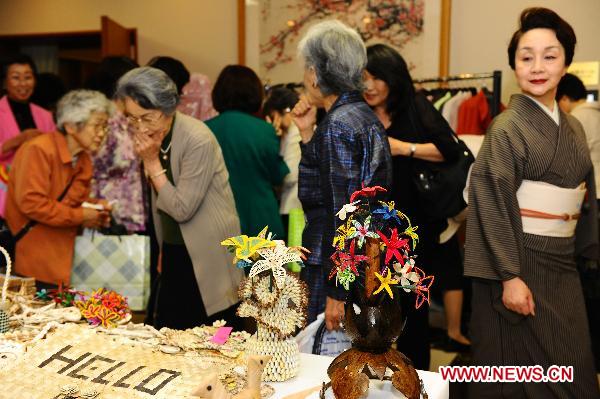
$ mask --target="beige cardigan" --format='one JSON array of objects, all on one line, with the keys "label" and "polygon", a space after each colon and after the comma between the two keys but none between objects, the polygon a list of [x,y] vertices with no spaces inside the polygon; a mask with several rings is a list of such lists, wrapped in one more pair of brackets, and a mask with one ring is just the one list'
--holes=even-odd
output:
[{"label": "beige cardigan", "polygon": [[[224,239],[240,234],[240,226],[232,192],[229,183],[229,177],[219,145],[215,137],[208,127],[200,121],[178,112],[176,116],[172,134],[171,165],[175,185],[168,183],[156,194],[153,190],[152,210],[156,221],[160,220],[157,212],[157,208],[167,213],[179,223],[186,246],[193,263],[195,275],[208,316],[225,309],[238,302],[237,290],[244,273],[232,263],[232,257],[220,243]],[[163,243],[160,223],[154,223],[159,243]]]}]

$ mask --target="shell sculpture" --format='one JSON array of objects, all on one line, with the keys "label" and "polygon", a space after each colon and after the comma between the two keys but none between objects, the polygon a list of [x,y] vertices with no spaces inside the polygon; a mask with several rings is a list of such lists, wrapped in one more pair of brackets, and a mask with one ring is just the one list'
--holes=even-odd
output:
[{"label": "shell sculpture", "polygon": [[300,357],[298,345],[292,335],[306,325],[306,311],[308,303],[308,292],[306,284],[287,272],[284,267],[289,263],[295,262],[302,263],[300,248],[289,248],[281,241],[274,241],[266,238],[266,228],[256,237],[237,236],[221,242],[236,254],[235,262],[242,267],[250,267],[249,277],[240,283],[239,294],[241,303],[237,311],[239,317],[253,317],[257,322],[257,332],[247,342],[246,352],[251,355],[272,357],[264,371],[263,380],[268,382],[285,381],[297,375],[300,367]]}]

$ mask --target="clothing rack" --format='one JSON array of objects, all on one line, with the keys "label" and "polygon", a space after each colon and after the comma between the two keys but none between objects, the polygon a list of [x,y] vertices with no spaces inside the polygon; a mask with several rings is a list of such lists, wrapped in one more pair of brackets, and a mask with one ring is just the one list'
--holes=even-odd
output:
[{"label": "clothing rack", "polygon": [[471,73],[440,77],[435,78],[419,79],[413,80],[413,83],[443,83],[453,81],[474,80],[493,79],[493,86],[491,110],[491,116],[494,117],[499,114],[500,110],[501,94],[501,85],[502,73],[500,70],[496,70],[490,73]]}]

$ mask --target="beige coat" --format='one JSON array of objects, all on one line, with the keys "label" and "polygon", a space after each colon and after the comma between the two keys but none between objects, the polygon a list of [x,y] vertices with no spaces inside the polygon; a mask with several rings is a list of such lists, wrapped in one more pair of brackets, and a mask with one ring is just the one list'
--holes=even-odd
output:
[{"label": "beige coat", "polygon": [[[160,220],[157,208],[167,213],[179,223],[186,247],[193,263],[195,275],[208,316],[225,309],[238,302],[237,290],[244,272],[232,264],[232,257],[220,243],[224,239],[240,234],[240,226],[232,192],[229,183],[229,177],[218,142],[208,127],[200,121],[177,112],[172,134],[171,165],[175,185],[168,183],[157,193],[153,192],[152,207],[155,221]],[[161,223],[155,223],[158,240],[162,244]]]}]

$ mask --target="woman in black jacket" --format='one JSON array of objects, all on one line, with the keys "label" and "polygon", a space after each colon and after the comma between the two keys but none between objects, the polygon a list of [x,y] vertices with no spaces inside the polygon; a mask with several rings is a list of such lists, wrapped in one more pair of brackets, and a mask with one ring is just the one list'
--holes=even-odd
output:
[{"label": "woman in black jacket", "polygon": [[[462,260],[456,235],[444,244],[439,244],[439,234],[447,228],[447,221],[433,219],[422,205],[412,179],[413,170],[420,162],[451,162],[457,159],[460,149],[447,122],[422,93],[416,93],[405,61],[397,51],[382,43],[367,48],[368,61],[365,74],[365,100],[372,108],[386,129],[393,158],[394,177],[390,198],[395,201],[396,207],[407,215],[418,229],[420,239],[416,249],[418,265],[435,273],[437,289],[442,289],[448,325],[448,340],[455,348],[466,349],[470,342],[460,331],[463,294]],[[415,311],[413,303],[407,303],[402,309],[407,312],[408,320],[404,331],[398,342],[398,348],[413,360],[417,368],[427,370],[429,366],[429,341],[428,306]]]}]

